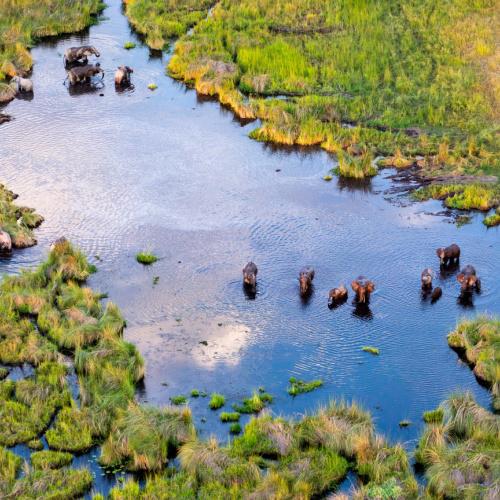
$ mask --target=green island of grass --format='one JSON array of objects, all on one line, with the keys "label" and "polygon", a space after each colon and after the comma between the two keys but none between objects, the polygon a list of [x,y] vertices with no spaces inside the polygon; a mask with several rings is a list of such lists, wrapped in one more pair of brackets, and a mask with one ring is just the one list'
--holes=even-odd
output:
[{"label": "green island of grass", "polygon": [[[361,151],[367,150],[367,157],[383,156],[378,165],[400,168],[416,167],[421,176],[429,178],[452,178],[459,184],[464,176],[490,176],[498,182],[500,162],[496,133],[499,121],[496,75],[498,8],[493,0],[470,1],[458,0],[431,4],[427,1],[379,2],[374,0],[331,2],[316,0],[276,1],[230,0],[199,2],[194,8],[192,0],[173,0],[166,4],[157,0],[127,0],[126,15],[152,48],[161,48],[171,36],[180,36],[167,69],[172,76],[194,86],[199,93],[214,96],[242,119],[260,119],[260,126],[249,134],[257,140],[289,145],[318,145],[339,157],[339,172],[361,177],[375,175],[376,169],[372,162],[359,157]],[[188,23],[186,13],[194,14]]]},{"label": "green island of grass", "polygon": [[495,212],[495,213],[487,217],[483,220],[483,224],[487,226],[488,227],[494,227],[500,225],[500,207],[498,207]]},{"label": "green island of grass", "polygon": [[476,377],[491,388],[493,399],[493,405],[496,410],[500,410],[500,319],[483,315],[471,320],[465,320],[459,323],[456,329],[447,336],[449,346],[456,350],[471,366]]},{"label": "green island of grass", "polygon": [[370,353],[374,355],[379,355],[380,352],[378,348],[377,347],[369,346],[363,346],[361,349],[362,351]]},{"label": "green island of grass", "polygon": [[157,262],[158,259],[159,258],[150,252],[139,252],[136,256],[136,258],[137,262],[142,264],[145,265],[151,265],[156,262]]},{"label": "green island of grass", "polygon": [[96,22],[96,16],[104,7],[104,3],[100,0],[80,0],[76,1],[58,0],[21,0],[1,0],[0,5],[0,50],[0,102],[10,101],[14,95],[10,86],[6,83],[9,79],[17,74],[31,70],[33,61],[29,50],[40,38],[79,31]]},{"label": "green island of grass", "polygon": [[15,204],[14,201],[18,196],[4,186],[0,184],[0,231],[6,232],[10,237],[12,248],[25,248],[35,245],[37,241],[33,233],[33,229],[37,228],[43,221],[43,217],[37,214],[33,209]]},{"label": "green island of grass", "polygon": [[243,400],[241,404],[233,404],[232,406],[235,411],[239,413],[246,414],[251,414],[258,413],[264,409],[268,403],[272,403],[273,399],[271,395],[267,393],[263,392],[254,392],[252,396]]},{"label": "green island of grass", "polygon": [[215,410],[220,409],[225,403],[225,398],[222,394],[216,393],[212,393],[210,398],[209,405],[208,405],[210,409]]},{"label": "green island of grass", "polygon": [[322,386],[324,381],[317,379],[319,380],[313,380],[308,382],[294,378],[296,377],[291,377],[289,380],[290,385],[287,389],[288,395],[295,396],[299,394],[304,393],[310,392]]}]

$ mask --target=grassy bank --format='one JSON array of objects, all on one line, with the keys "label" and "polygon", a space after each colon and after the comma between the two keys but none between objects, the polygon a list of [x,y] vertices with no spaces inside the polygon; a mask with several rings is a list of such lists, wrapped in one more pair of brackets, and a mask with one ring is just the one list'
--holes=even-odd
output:
[{"label": "grassy bank", "polygon": [[[427,1],[381,2],[370,0],[327,3],[316,0],[278,1],[220,0],[209,16],[196,23],[193,32],[180,37],[169,65],[169,74],[192,85],[202,94],[215,95],[241,118],[259,118],[263,123],[250,134],[255,139],[283,144],[318,145],[334,153],[368,149],[375,155],[394,156],[398,151],[406,160],[399,165],[418,165],[426,175],[498,174],[500,170],[497,133],[499,122],[498,81],[495,75],[498,53],[495,29],[500,11],[497,0],[450,0],[441,4]],[[168,13],[159,13],[156,0],[128,0],[127,15],[146,37],[159,31],[177,12],[181,15],[190,1],[168,1]]]},{"label": "grassy bank", "polygon": [[22,74],[30,70],[33,63],[29,48],[33,46],[37,40],[43,37],[79,31],[92,24],[95,20],[95,15],[103,9],[104,3],[100,0],[1,0],[0,5],[0,83],[17,74]]},{"label": "grassy bank", "polygon": [[500,490],[499,474],[500,462],[499,454],[500,446],[500,419],[477,404],[471,394],[454,394],[441,405],[442,420],[428,424],[419,442],[415,456],[417,462],[424,467],[427,481],[426,498],[461,498],[480,499],[497,498]]},{"label": "grassy bank", "polygon": [[496,411],[500,411],[500,319],[486,316],[480,316],[473,320],[465,320],[458,324],[457,328],[448,335],[448,345],[459,352],[471,366],[475,375],[481,382],[486,384],[491,387],[493,398],[493,405]]},{"label": "grassy bank", "polygon": [[9,234],[12,242],[12,247],[17,248],[23,248],[35,245],[36,241],[35,237],[33,233],[33,229],[39,226],[43,221],[43,217],[35,213],[33,209],[26,207],[17,205],[14,201],[18,196],[4,186],[0,184],[0,230]]}]

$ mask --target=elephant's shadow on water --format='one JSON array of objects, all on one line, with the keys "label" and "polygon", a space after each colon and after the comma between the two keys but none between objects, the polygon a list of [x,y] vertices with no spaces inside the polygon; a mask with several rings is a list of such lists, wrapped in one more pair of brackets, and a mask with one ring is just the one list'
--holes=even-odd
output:
[{"label": "elephant's shadow on water", "polygon": [[68,84],[66,85],[70,96],[75,97],[82,95],[96,93],[102,91],[106,85],[101,81],[94,82],[84,82],[73,85]]},{"label": "elephant's shadow on water", "polygon": [[446,280],[452,278],[456,273],[459,270],[460,264],[459,262],[454,262],[447,265],[440,265],[440,271],[439,275],[442,280]]},{"label": "elephant's shadow on water", "polygon": [[134,84],[131,83],[127,85],[116,85],[115,83],[115,90],[117,94],[124,94],[133,92],[135,89],[135,88]]},{"label": "elephant's shadow on water", "polygon": [[353,313],[352,311],[353,316],[363,319],[368,320],[373,320],[373,314],[369,305],[369,302],[359,302],[356,298],[351,302],[354,308]]},{"label": "elephant's shadow on water", "polygon": [[19,92],[16,96],[17,99],[19,100],[28,101],[28,102],[33,100],[34,99],[34,95],[33,91],[29,92]]}]

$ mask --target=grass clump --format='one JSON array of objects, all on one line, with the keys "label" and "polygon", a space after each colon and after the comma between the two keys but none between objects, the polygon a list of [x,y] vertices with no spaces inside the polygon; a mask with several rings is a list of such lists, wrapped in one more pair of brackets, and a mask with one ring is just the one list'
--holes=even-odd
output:
[{"label": "grass clump", "polygon": [[425,411],[423,414],[423,419],[425,423],[432,424],[430,423],[438,424],[442,423],[444,416],[444,411],[442,408],[438,408],[434,410]]},{"label": "grass clump", "polygon": [[264,409],[268,404],[272,403],[273,399],[271,395],[267,393],[254,392],[254,394],[249,398],[244,399],[241,404],[233,404],[233,409],[237,412],[241,413],[246,414],[258,413]]},{"label": "grass clump", "polygon": [[236,412],[223,412],[220,414],[220,418],[221,422],[238,422],[240,418],[240,413]]},{"label": "grass clump", "polygon": [[476,209],[474,210],[486,211],[492,208],[497,207],[500,203],[500,184],[482,184],[474,183],[472,184],[433,184],[419,189],[413,192],[413,198],[419,201],[425,201],[429,199],[434,199],[443,200],[444,204],[449,208],[465,210]]},{"label": "grass clump", "polygon": [[230,433],[234,435],[237,435],[241,433],[242,432],[242,428],[240,424],[238,423],[234,423],[230,425]]},{"label": "grass clump", "polygon": [[158,85],[154,83],[150,83],[149,85],[148,83],[148,89],[154,91],[152,90],[156,90],[158,87]]},{"label": "grass clump", "polygon": [[500,426],[498,417],[478,405],[470,393],[452,395],[442,405],[444,416],[442,423],[429,423],[421,436],[415,455],[416,461],[424,467],[427,481],[427,496],[441,498],[462,498],[466,491],[467,498],[482,498],[495,497],[498,490],[498,451],[500,444]]},{"label": "grass clump", "polygon": [[373,346],[363,346],[361,349],[362,351],[370,353],[374,355],[379,355],[380,352],[378,348]]},{"label": "grass clump", "polygon": [[42,451],[38,451],[31,454],[31,462],[34,469],[39,469],[43,470],[48,469],[58,469],[68,465],[73,461],[73,455],[69,453],[47,450]]},{"label": "grass clump", "polygon": [[[12,483],[16,478],[22,463],[22,459],[17,455],[6,449],[0,446],[0,483]],[[0,486],[0,493],[2,490]]]},{"label": "grass clump", "polygon": [[491,387],[493,399],[493,405],[496,410],[500,410],[500,319],[483,315],[471,320],[465,320],[459,323],[456,329],[447,336],[449,346],[458,351],[467,361],[471,366],[476,377],[484,383]]},{"label": "grass clump", "polygon": [[363,179],[367,177],[371,177],[377,174],[377,168],[373,164],[373,158],[370,152],[366,150],[358,156],[352,156],[347,153],[340,151],[337,153],[338,159],[338,167],[333,171],[340,176],[357,179]]},{"label": "grass clump", "polygon": [[121,412],[101,450],[100,463],[108,467],[123,465],[130,471],[158,471],[167,463],[169,447],[176,448],[194,437],[194,429],[190,410],[186,408],[181,410],[166,407],[160,408],[141,406],[131,403],[127,409]]},{"label": "grass clump", "polygon": [[195,389],[193,389],[190,394],[190,396],[193,398],[197,398],[201,396],[199,395],[201,395],[199,390]]},{"label": "grass clump", "polygon": [[187,403],[187,397],[182,395],[180,395],[176,396],[170,397],[170,400],[173,405],[183,405]]},{"label": "grass clump", "polygon": [[65,407],[60,411],[52,428],[47,431],[46,438],[50,448],[57,450],[78,453],[82,453],[90,449],[94,443],[94,436],[90,415],[87,410],[81,410],[77,408]]},{"label": "grass clump", "polygon": [[290,385],[287,390],[288,394],[292,396],[295,396],[299,394],[304,393],[310,392],[323,385],[323,381],[318,379],[319,380],[313,380],[309,382],[305,382],[305,381],[297,379],[294,377],[289,378]]},{"label": "grass clump", "polygon": [[[37,214],[33,209],[15,204],[14,201],[18,196],[1,184],[0,183],[0,231],[4,231],[10,236],[12,248],[24,248],[32,246],[37,242],[32,229],[36,228],[44,221],[43,217]],[[0,45],[0,82],[2,77],[1,68],[2,48]],[[0,5],[0,28],[3,21],[1,14],[2,7]]]},{"label": "grass clump", "polygon": [[4,379],[9,375],[9,371],[8,369],[4,367],[0,367],[0,381]]},{"label": "grass clump", "polygon": [[128,50],[133,49],[137,46],[136,45],[134,42],[128,41],[124,43],[124,48]]},{"label": "grass clump", "polygon": [[140,263],[144,265],[150,265],[154,263],[158,260],[158,257],[153,254],[149,252],[141,252],[136,255],[136,259],[138,263]]},{"label": "grass clump", "polygon": [[209,403],[209,408],[213,410],[216,410],[222,407],[225,403],[225,398],[222,394],[216,393],[212,393],[211,396]]},{"label": "grass clump", "polygon": [[500,207],[496,209],[495,213],[487,217],[483,220],[483,224],[488,227],[494,227],[500,225]]}]

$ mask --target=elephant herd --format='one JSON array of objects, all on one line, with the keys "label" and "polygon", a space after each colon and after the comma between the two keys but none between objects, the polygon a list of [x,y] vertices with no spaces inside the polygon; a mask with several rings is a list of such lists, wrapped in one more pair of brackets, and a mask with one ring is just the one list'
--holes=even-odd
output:
[{"label": "elephant herd", "polygon": [[[461,286],[461,298],[469,298],[473,291],[480,292],[481,282],[473,265],[466,265],[456,277]],[[375,288],[375,283],[362,275],[351,282],[351,287],[355,295],[355,304],[367,305]],[[437,249],[436,253],[440,260],[440,268],[444,271],[453,271],[458,268],[460,256],[460,246],[453,244],[447,247]],[[434,274],[432,268],[425,268],[421,274],[421,284],[422,294],[424,299],[430,295],[432,303],[436,302],[443,295],[440,287],[433,288],[432,282]],[[310,295],[315,274],[314,268],[308,266],[300,270],[298,279],[300,296],[305,299]],[[255,296],[256,290],[258,269],[255,263],[249,261],[243,269],[243,285],[246,291]],[[349,290],[343,284],[329,291],[328,304],[330,308],[338,307],[347,301]]]},{"label": "elephant herd", "polygon": [[[67,71],[67,79],[72,86],[83,83],[89,83],[92,77],[101,74],[101,79],[104,79],[104,72],[99,63],[91,64],[88,63],[88,57],[93,55],[100,58],[100,53],[95,47],[86,45],[87,46],[71,47],[65,50],[64,57],[64,64]],[[130,75],[133,73],[133,69],[128,66],[122,65],[117,68],[114,79],[116,86],[123,87],[128,87],[131,83],[131,79]]]},{"label": "elephant herd", "polygon": [[[91,64],[88,63],[88,57],[93,55],[100,58],[100,52],[93,46],[80,46],[78,47],[71,47],[66,50],[64,54],[64,64],[67,74],[66,78],[71,86],[90,82],[92,77],[101,74],[101,78],[104,79],[104,72],[99,63]],[[116,87],[128,87],[131,83],[131,76],[133,69],[125,65],[117,67],[114,78]],[[29,79],[16,75],[10,80],[15,86],[15,90],[17,94],[33,94],[33,82]]]}]

